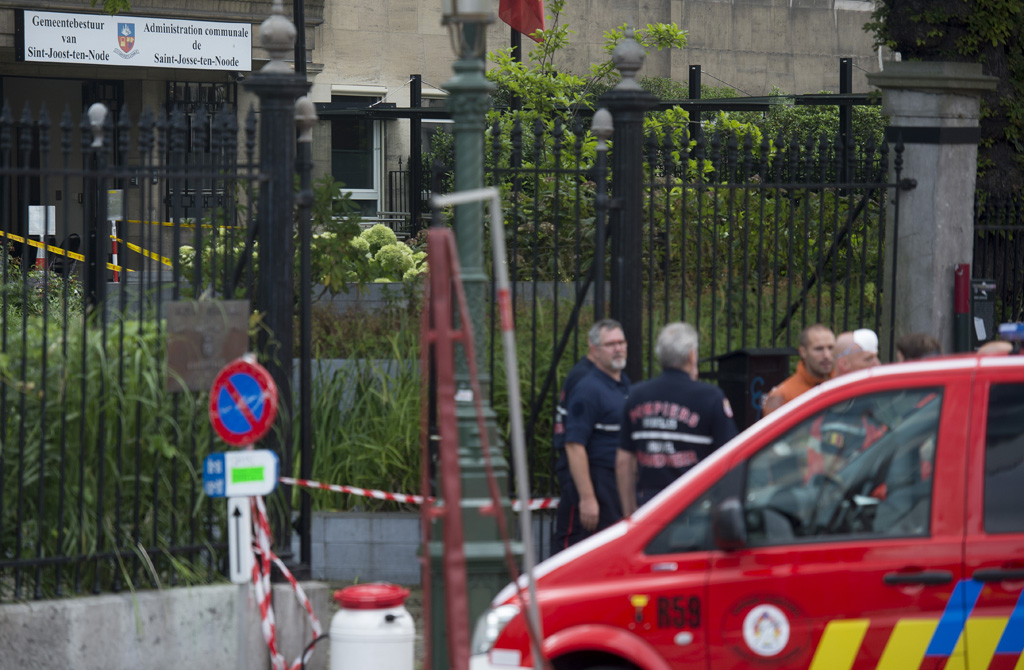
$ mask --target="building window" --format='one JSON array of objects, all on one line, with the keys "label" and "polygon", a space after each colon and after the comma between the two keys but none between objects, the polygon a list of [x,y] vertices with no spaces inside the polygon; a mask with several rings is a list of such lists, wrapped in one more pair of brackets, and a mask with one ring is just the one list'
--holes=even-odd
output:
[{"label": "building window", "polygon": [[[336,116],[331,119],[331,171],[335,180],[342,183],[345,191],[351,193],[352,198],[360,207],[364,216],[371,216],[377,213],[380,193],[380,177],[381,131],[380,122],[359,116]],[[378,101],[378,97],[334,95],[332,99],[332,108],[364,108]]]}]

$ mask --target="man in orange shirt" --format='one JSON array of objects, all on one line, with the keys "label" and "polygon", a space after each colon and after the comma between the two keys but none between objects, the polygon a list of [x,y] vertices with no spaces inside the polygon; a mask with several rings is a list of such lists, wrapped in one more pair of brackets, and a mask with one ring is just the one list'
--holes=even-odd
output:
[{"label": "man in orange shirt", "polygon": [[765,396],[763,407],[764,416],[800,395],[830,378],[833,368],[833,357],[836,339],[831,329],[821,324],[814,324],[806,328],[800,333],[798,353],[801,359],[794,375],[790,377],[774,388]]}]

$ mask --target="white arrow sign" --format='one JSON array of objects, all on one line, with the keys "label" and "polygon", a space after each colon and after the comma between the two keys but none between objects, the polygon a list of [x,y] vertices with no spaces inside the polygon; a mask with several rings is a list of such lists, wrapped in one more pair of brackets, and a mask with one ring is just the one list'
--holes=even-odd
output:
[{"label": "white arrow sign", "polygon": [[242,584],[251,582],[254,560],[252,526],[250,500],[246,497],[228,497],[227,501],[228,517],[229,573],[231,583]]}]

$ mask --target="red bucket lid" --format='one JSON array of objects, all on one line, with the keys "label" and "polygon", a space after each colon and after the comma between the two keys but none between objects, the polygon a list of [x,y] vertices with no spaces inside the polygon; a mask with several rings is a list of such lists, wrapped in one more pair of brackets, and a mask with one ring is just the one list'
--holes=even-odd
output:
[{"label": "red bucket lid", "polygon": [[348,609],[381,609],[399,606],[403,604],[410,591],[400,586],[388,583],[369,583],[350,586],[334,592],[334,599],[340,607]]}]

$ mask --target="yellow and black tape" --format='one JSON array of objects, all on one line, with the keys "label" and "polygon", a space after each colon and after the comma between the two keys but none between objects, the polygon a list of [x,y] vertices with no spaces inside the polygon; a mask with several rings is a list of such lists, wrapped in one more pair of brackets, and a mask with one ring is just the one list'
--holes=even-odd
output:
[{"label": "yellow and black tape", "polygon": [[[12,233],[0,231],[0,236],[16,242],[25,244],[45,251],[45,252],[67,257],[80,262],[84,262],[85,258],[83,254],[68,251],[60,247],[41,242]],[[166,257],[143,248],[136,244],[127,242],[122,239],[111,236],[111,240],[115,240],[129,250],[161,263],[169,267],[173,267],[173,262]],[[135,270],[108,262],[106,266],[108,270],[119,272],[134,272]]]},{"label": "yellow and black tape", "polygon": [[[177,227],[189,229],[194,229],[197,225],[193,223],[179,222],[137,220],[128,219],[124,221],[125,223],[136,224],[142,224],[166,227]],[[220,225],[216,226],[207,223],[199,224],[199,227],[205,229],[230,230],[244,230],[247,226],[234,226]]]}]

